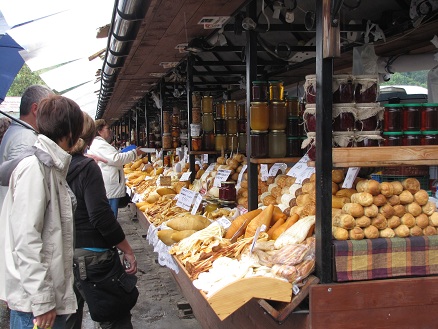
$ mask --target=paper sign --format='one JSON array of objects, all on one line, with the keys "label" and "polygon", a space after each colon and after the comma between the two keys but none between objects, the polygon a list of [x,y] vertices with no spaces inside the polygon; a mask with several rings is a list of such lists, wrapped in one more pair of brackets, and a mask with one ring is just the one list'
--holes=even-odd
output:
[{"label": "paper sign", "polygon": [[189,181],[191,176],[191,172],[189,171],[185,172],[184,172],[181,177],[180,180],[181,181]]},{"label": "paper sign", "polygon": [[137,203],[141,201],[142,199],[142,198],[141,194],[134,194],[132,198],[132,202],[135,203]]},{"label": "paper sign", "polygon": [[231,170],[219,169],[217,172],[215,177],[213,186],[219,187],[221,186],[221,182],[226,181],[231,173]]},{"label": "paper sign", "polygon": [[246,163],[245,166],[244,164],[238,176],[237,185],[241,186],[240,185],[240,184],[243,178],[244,172],[246,171],[247,167]]},{"label": "paper sign", "polygon": [[216,220],[216,222],[220,225],[225,229],[226,229],[231,226],[231,221],[229,221],[226,217],[222,216],[222,217]]},{"label": "paper sign", "polygon": [[352,187],[357,176],[360,170],[360,167],[350,167],[347,172],[346,176],[343,183],[342,188],[352,188]]},{"label": "paper sign", "polygon": [[196,196],[196,192],[194,191],[192,191],[186,188],[182,188],[180,194],[178,194],[178,199],[176,203],[176,205],[188,211],[189,211],[191,207]]},{"label": "paper sign", "polygon": [[304,180],[308,178],[314,173],[315,173],[315,168],[313,167],[308,167],[306,168],[300,172],[296,178],[295,184],[296,183],[301,184]]},{"label": "paper sign", "polygon": [[202,201],[202,195],[198,193],[196,193],[196,194],[193,207],[191,213],[192,215],[196,215],[196,213]]},{"label": "paper sign", "polygon": [[208,164],[208,154],[203,154],[201,160],[202,163]]},{"label": "paper sign", "polygon": [[146,153],[152,153],[156,152],[156,149],[154,148],[140,148],[140,150]]},{"label": "paper sign", "polygon": [[132,194],[132,190],[130,188],[126,187],[126,192],[131,198]]},{"label": "paper sign", "polygon": [[289,171],[287,174],[288,176],[297,177],[299,173],[307,168],[308,166],[307,164],[310,159],[309,158],[307,155],[304,155]]},{"label": "paper sign", "polygon": [[268,169],[268,165],[266,164],[261,164],[260,167],[261,180],[263,181],[267,181],[268,179],[269,174]]},{"label": "paper sign", "polygon": [[286,165],[283,163],[276,163],[270,168],[269,172],[269,176],[276,176],[276,175],[280,169],[281,169]]}]

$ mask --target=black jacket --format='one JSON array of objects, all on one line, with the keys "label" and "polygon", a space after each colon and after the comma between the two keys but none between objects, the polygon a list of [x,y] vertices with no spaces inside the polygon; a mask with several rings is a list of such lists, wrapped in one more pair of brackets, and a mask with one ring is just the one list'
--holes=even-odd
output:
[{"label": "black jacket", "polygon": [[73,155],[67,176],[67,182],[77,198],[77,207],[74,216],[76,237],[75,248],[110,248],[121,242],[126,238],[122,228],[115,218],[110,206],[107,198],[101,171],[95,161],[82,155]]}]

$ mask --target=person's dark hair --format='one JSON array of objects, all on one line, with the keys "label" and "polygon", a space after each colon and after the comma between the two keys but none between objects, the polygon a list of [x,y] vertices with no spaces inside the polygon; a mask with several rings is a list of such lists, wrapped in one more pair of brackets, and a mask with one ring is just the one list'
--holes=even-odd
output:
[{"label": "person's dark hair", "polygon": [[95,136],[95,130],[96,132],[94,120],[87,114],[88,113],[83,112],[84,120],[83,129],[81,135],[79,139],[74,146],[70,151],[70,154],[83,154],[88,146],[90,146]]},{"label": "person's dark hair", "polygon": [[44,99],[39,102],[36,120],[37,128],[39,132],[57,143],[64,137],[70,137],[69,146],[72,147],[78,140],[82,132],[84,120],[83,113],[80,108],[79,105],[72,100],[63,96],[54,95]]},{"label": "person's dark hair", "polygon": [[20,116],[24,116],[29,114],[31,109],[32,104],[34,103],[38,104],[41,100],[51,95],[55,95],[53,91],[47,87],[42,85],[32,85],[27,88],[23,93],[21,97],[20,108]]},{"label": "person's dark hair", "polygon": [[105,120],[103,119],[99,119],[95,121],[96,131],[96,135],[94,136],[100,136],[99,133],[106,125],[107,127],[107,124]]}]

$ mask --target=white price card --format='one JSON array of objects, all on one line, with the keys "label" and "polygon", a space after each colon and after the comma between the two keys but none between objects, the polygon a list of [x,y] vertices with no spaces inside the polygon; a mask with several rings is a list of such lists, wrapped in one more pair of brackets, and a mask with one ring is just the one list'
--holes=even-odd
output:
[{"label": "white price card", "polygon": [[269,174],[268,169],[268,165],[266,164],[261,164],[260,167],[261,181],[267,181],[268,179]]},{"label": "white price card", "polygon": [[152,153],[156,152],[156,149],[154,148],[140,148],[140,150],[146,153]]},{"label": "white price card", "polygon": [[181,175],[180,181],[189,181],[191,176],[191,172],[189,171],[185,172]]},{"label": "white price card", "polygon": [[126,187],[126,192],[131,198],[132,194],[132,190],[128,187]]},{"label": "white price card", "polygon": [[306,155],[304,155],[288,172],[287,174],[288,176],[297,177],[300,172],[304,170],[308,167],[307,162],[309,161],[309,157]]},{"label": "white price card", "polygon": [[188,189],[186,188],[182,188],[180,194],[178,194],[178,199],[176,203],[176,205],[188,211],[189,211],[194,201],[196,194],[196,192]]},{"label": "white price card", "polygon": [[221,183],[221,182],[226,181],[231,173],[231,170],[221,169],[219,169],[216,174],[214,181],[213,186],[218,187],[220,187]]},{"label": "white price card", "polygon": [[308,178],[314,173],[315,173],[315,168],[313,167],[307,167],[302,171],[300,172],[296,178],[295,184],[296,183],[301,184],[304,180]]},{"label": "white price card", "polygon": [[193,215],[196,215],[196,213],[202,201],[202,195],[198,193],[196,193],[196,194],[193,207],[191,211],[192,216]]},{"label": "white price card", "polygon": [[211,163],[205,171],[203,175],[201,177],[201,181],[205,181],[207,178],[210,172],[213,171],[214,167],[215,167],[215,163]]},{"label": "white price card", "polygon": [[342,186],[342,188],[352,188],[354,181],[356,178],[360,170],[360,167],[350,167],[348,170]]},{"label": "white price card", "polygon": [[250,253],[252,253],[259,236],[262,231],[263,233],[266,229],[266,225],[264,224],[263,224],[257,228],[254,236],[253,241],[250,248]]},{"label": "white price card", "polygon": [[142,199],[142,195],[140,194],[134,194],[131,200],[132,200],[133,203],[137,203],[141,201]]},{"label": "white price card", "polygon": [[284,168],[285,165],[286,167],[286,164],[282,163],[275,163],[269,170],[269,176],[276,176],[279,170]]},{"label": "white price card", "polygon": [[226,218],[226,217],[223,216],[216,220],[217,223],[225,229],[229,228],[231,225],[231,221]]},{"label": "white price card", "polygon": [[201,158],[201,162],[207,164],[208,164],[208,154],[203,154]]},{"label": "white price card", "polygon": [[246,172],[247,167],[246,163],[245,166],[244,164],[238,176],[237,185],[241,186],[240,185],[240,184],[242,181],[245,170]]}]

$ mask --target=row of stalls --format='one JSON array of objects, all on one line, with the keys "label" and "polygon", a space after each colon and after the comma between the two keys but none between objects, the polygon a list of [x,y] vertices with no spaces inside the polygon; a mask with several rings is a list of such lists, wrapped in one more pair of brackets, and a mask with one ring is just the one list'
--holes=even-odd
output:
[{"label": "row of stalls", "polygon": [[[434,82],[436,45],[430,41],[437,38],[438,6],[435,1],[388,0],[377,2],[357,0],[193,1],[151,1],[146,7],[142,1],[121,1],[114,16],[109,46],[122,42],[120,48],[107,50],[107,65],[103,69],[97,117],[108,119],[119,142],[141,144],[149,154],[148,158],[126,168],[129,188],[138,207],[138,216],[155,245],[162,263],[168,265],[203,328],[333,328],[341,326],[347,328],[431,328],[435,326],[434,311],[438,300],[433,285],[438,284],[438,237],[435,226],[436,207],[425,191],[430,191],[438,162],[438,109],[437,86]],[[194,286],[192,272],[175,252],[171,255],[158,239],[157,218],[173,210],[157,205],[152,213],[148,205],[177,189],[164,174],[177,171],[178,196],[203,178],[208,167],[227,162],[237,161],[235,179],[240,187],[245,172],[246,195],[238,194],[231,205],[244,212],[281,204],[289,192],[283,189],[273,190],[280,179],[301,183],[300,194],[294,194],[280,210],[289,218],[296,214],[303,219],[313,215],[314,228],[308,228],[305,235],[314,236],[314,272],[299,282],[260,277],[245,278],[231,283],[211,296]],[[428,99],[405,104],[398,97],[376,103],[379,83],[390,78],[394,72],[429,70]],[[146,176],[153,176],[162,191],[151,199],[143,193],[152,186]],[[311,185],[314,203],[304,210],[299,201]],[[364,213],[344,209],[345,204],[359,204],[375,214],[364,217]],[[198,186],[210,203],[218,199],[210,185]],[[352,201],[351,195],[361,193],[372,199]],[[347,201],[335,193],[339,190],[351,190]],[[375,120],[372,132],[363,130],[363,125]],[[358,134],[362,143],[377,146],[357,147]],[[301,146],[294,154],[288,144]],[[335,173],[343,173],[340,180],[334,180]],[[407,209],[414,202],[421,208]],[[149,174],[138,174],[140,166]],[[356,176],[365,178],[360,185]],[[365,230],[372,225],[376,231]]]}]

